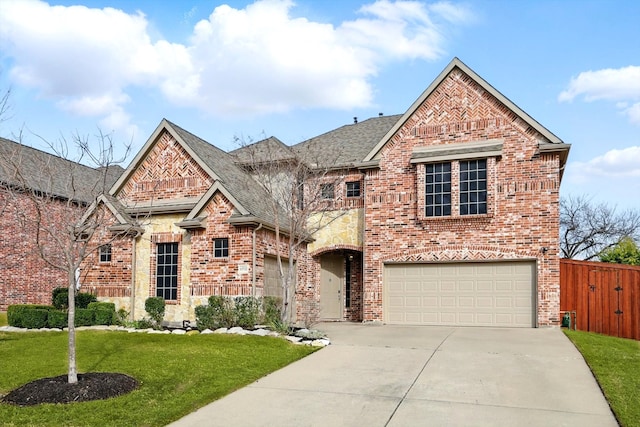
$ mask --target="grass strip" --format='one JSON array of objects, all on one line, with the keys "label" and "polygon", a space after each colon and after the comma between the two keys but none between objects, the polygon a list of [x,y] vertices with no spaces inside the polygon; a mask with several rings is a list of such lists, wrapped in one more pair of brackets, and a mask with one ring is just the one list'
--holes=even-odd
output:
[{"label": "grass strip", "polygon": [[[63,405],[47,404],[29,407],[0,404],[0,418],[3,426],[58,426],[62,425],[141,426],[163,426],[215,400],[313,352],[314,347],[294,345],[281,338],[214,334],[208,335],[170,335],[100,331],[78,331],[77,336],[77,356],[79,372],[120,372],[136,378],[141,384],[140,388],[130,394],[106,400]],[[35,379],[66,374],[67,364],[67,332],[0,333],[0,395],[4,395],[15,388]]]},{"label": "grass strip", "polygon": [[621,426],[626,427],[640,426],[640,342],[638,341],[585,332],[564,330],[566,334],[583,356],[592,371]]}]

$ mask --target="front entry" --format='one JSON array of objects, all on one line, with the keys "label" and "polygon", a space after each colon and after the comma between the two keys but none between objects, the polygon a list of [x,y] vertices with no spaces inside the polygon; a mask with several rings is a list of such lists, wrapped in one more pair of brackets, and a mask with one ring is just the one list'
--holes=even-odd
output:
[{"label": "front entry", "polygon": [[320,288],[320,318],[324,320],[342,320],[343,305],[342,290],[343,284],[344,256],[328,254],[322,256],[321,261]]}]

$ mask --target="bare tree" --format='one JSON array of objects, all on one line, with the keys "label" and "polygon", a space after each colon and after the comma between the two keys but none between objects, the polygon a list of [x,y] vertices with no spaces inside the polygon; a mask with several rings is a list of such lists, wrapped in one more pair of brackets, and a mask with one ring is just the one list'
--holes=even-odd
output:
[{"label": "bare tree", "polygon": [[[64,139],[55,144],[48,144],[55,156],[17,143],[9,144],[6,139],[0,147],[0,174],[4,180],[3,188],[8,201],[5,214],[11,214],[22,231],[21,235],[29,240],[26,247],[35,251],[44,264],[53,270],[62,271],[66,275],[68,288],[68,383],[77,383],[75,320],[75,297],[77,282],[77,274],[82,264],[92,256],[105,241],[93,238],[96,231],[105,229],[113,219],[106,209],[93,209],[90,215],[86,214],[88,206],[97,206],[99,198],[106,193],[122,170],[117,164],[123,161],[129,151],[130,145],[124,146],[122,158],[115,160],[114,155],[114,146],[111,135],[100,133],[94,141],[76,134],[70,142]],[[109,238],[115,239],[120,236],[116,233]]]},{"label": "bare tree", "polygon": [[[241,148],[233,153],[238,161],[254,178],[254,182],[247,182],[247,186],[258,185],[266,195],[265,203],[272,220],[277,249],[276,257],[282,297],[281,320],[287,324],[291,319],[296,280],[295,260],[315,233],[340,217],[343,212],[339,209],[341,195],[336,191],[343,178],[343,169],[334,167],[340,154],[307,147],[294,151],[273,137],[251,144],[237,138]],[[287,267],[286,269],[279,249],[284,244],[287,249]]]},{"label": "bare tree", "polygon": [[591,199],[585,196],[563,198],[560,203],[560,246],[563,258],[578,258],[586,260],[596,259],[601,252],[614,246],[626,237],[637,239],[640,235],[640,212],[636,210],[627,210],[618,212],[616,208],[603,203],[593,203]]}]

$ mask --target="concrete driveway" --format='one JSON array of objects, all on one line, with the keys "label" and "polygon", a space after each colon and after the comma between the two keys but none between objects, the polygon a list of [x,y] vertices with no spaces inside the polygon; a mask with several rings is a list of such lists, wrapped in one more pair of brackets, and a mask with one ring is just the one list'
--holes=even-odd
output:
[{"label": "concrete driveway", "polygon": [[315,327],[326,332],[332,341],[331,345],[203,408],[176,422],[173,426],[508,426],[618,426],[594,378],[581,356],[559,329],[504,329],[368,325],[344,323],[323,323]]}]

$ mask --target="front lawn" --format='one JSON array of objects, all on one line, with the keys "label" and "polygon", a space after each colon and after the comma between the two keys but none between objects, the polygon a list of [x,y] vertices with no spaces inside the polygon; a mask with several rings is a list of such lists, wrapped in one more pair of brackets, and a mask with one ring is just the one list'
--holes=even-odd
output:
[{"label": "front lawn", "polygon": [[624,427],[640,426],[640,341],[613,337],[592,333],[577,331],[564,331],[581,353],[594,374],[620,424]]},{"label": "front lawn", "polygon": [[[130,394],[106,400],[62,405],[46,404],[28,407],[20,407],[0,402],[0,418],[3,426],[43,425],[162,426],[176,420],[202,406],[252,382],[261,377],[313,352],[314,348],[292,344],[281,338],[229,335],[169,335],[104,331],[77,331],[77,359],[79,372],[120,372],[136,378],[142,385]],[[0,396],[32,380],[67,374],[67,332],[0,333]]]},{"label": "front lawn", "polygon": [[4,326],[8,325],[7,317],[7,313],[5,312],[0,312],[0,326]]}]

